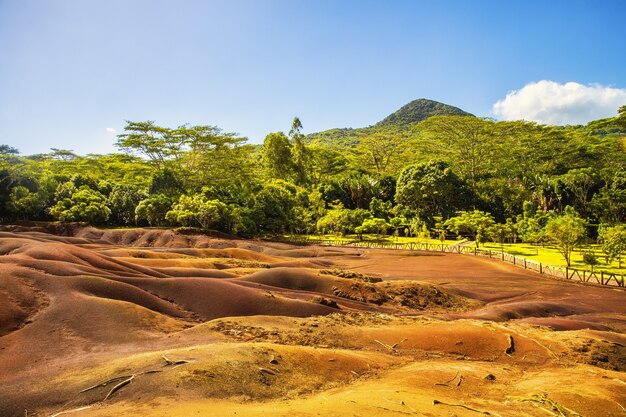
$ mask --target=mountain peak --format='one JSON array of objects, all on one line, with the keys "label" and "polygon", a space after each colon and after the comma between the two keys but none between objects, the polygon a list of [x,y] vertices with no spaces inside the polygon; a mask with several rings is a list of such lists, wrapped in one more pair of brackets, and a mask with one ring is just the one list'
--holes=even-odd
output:
[{"label": "mountain peak", "polygon": [[474,116],[456,107],[432,100],[421,98],[412,101],[405,105],[395,112],[386,117],[374,126],[399,125],[413,124],[419,122],[432,116],[441,115]]}]

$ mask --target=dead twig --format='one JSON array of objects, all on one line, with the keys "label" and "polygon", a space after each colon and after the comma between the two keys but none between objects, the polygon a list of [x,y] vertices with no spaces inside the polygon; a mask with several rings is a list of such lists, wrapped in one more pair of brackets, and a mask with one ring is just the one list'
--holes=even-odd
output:
[{"label": "dead twig", "polygon": [[126,375],[113,378],[95,385],[91,386],[80,391],[79,392],[79,393],[83,393],[100,387],[104,387],[111,383],[124,379],[130,378],[130,377],[134,376],[134,374],[132,375]]},{"label": "dead twig", "polygon": [[67,414],[75,412],[82,411],[86,409],[88,409],[92,407],[90,404],[89,406],[85,406],[73,409],[61,411],[49,416],[50,417],[56,417],[65,414]]},{"label": "dead twig", "polygon": [[375,340],[373,341],[379,344],[383,347],[391,352],[396,352],[395,347],[393,347],[382,342],[378,340]]},{"label": "dead twig", "polygon": [[468,410],[471,411],[487,415],[492,415],[490,412],[479,410],[460,404],[452,404],[443,402],[435,399],[434,401],[433,399],[433,405],[438,405],[438,404],[455,407],[460,407]]},{"label": "dead twig", "polygon": [[440,383],[436,383],[433,385],[440,386],[447,386],[452,382],[459,376],[459,372],[457,371],[454,377],[451,379],[447,381]]},{"label": "dead twig", "polygon": [[168,354],[164,354],[163,356],[162,354],[162,359],[167,363],[163,366],[175,366],[187,363],[189,363],[189,361],[187,360],[175,360],[177,361],[170,360],[166,355]]},{"label": "dead twig", "polygon": [[395,350],[395,349],[398,345],[407,341],[408,341],[408,338],[406,338],[404,339],[399,342],[392,345],[391,348]]}]

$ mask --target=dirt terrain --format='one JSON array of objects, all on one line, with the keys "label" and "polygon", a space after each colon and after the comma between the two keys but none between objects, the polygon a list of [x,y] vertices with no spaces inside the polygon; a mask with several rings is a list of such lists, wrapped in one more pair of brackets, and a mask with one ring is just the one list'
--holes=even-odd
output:
[{"label": "dirt terrain", "polygon": [[550,279],[499,261],[464,255],[295,245],[194,235],[154,229],[106,230],[87,228],[2,226],[0,232],[0,416],[339,416],[626,416],[626,290]]}]

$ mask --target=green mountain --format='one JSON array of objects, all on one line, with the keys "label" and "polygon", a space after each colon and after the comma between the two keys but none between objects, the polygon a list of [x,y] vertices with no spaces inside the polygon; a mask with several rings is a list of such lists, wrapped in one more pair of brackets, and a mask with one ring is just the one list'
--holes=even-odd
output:
[{"label": "green mountain", "polygon": [[410,130],[412,125],[416,124],[430,117],[438,115],[447,115],[474,116],[456,107],[435,101],[426,99],[417,99],[405,105],[395,112],[389,115],[374,125],[362,128],[337,128],[310,134],[307,137],[309,143],[318,143],[343,147],[352,147],[359,143],[362,137],[378,132],[383,131],[394,133],[399,133]]},{"label": "green mountain", "polygon": [[474,116],[456,107],[435,101],[426,99],[417,99],[405,105],[395,112],[386,117],[374,126],[403,125],[414,124],[433,116],[440,115]]}]

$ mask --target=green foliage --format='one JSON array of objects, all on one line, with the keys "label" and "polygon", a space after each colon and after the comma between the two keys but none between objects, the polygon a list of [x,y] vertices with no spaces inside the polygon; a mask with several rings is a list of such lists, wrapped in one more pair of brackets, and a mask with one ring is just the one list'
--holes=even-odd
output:
[{"label": "green foliage", "polygon": [[259,229],[274,233],[280,233],[290,229],[295,219],[295,215],[294,208],[296,203],[295,192],[295,187],[291,184],[279,181],[274,181],[264,185],[262,189],[257,193],[253,209],[253,218]]},{"label": "green foliage", "polygon": [[380,218],[369,218],[364,220],[362,224],[355,229],[355,232],[360,235],[364,233],[373,233],[377,234],[381,237],[387,234],[388,229],[392,226],[384,219]]},{"label": "green foliage", "polygon": [[415,210],[422,219],[431,219],[436,216],[448,217],[455,212],[469,206],[469,200],[465,185],[454,173],[445,162],[437,161],[433,161],[423,164],[408,166],[401,172],[397,182],[395,199],[397,203]]},{"label": "green foliage", "polygon": [[457,234],[457,235],[468,236],[476,241],[476,245],[478,246],[486,241],[489,237],[490,231],[494,231],[495,223],[493,216],[489,213],[484,212],[477,210],[470,212],[465,212],[460,215],[448,219],[444,224],[447,229]]},{"label": "green foliage", "polygon": [[[10,146],[0,145],[0,221],[51,218],[117,225],[188,225],[247,235],[283,232],[310,233],[315,232],[352,233],[372,218],[384,220],[393,231],[426,239],[426,233],[444,239],[447,227],[482,243],[487,240],[515,242],[517,238],[536,244],[547,241],[546,225],[564,214],[565,207],[572,206],[587,223],[618,225],[626,219],[626,107],[619,108],[619,116],[592,122],[585,126],[544,126],[522,121],[504,122],[477,118],[437,102],[416,100],[376,125],[361,129],[336,129],[304,137],[300,120],[295,118],[288,134],[270,133],[262,146],[247,144],[246,139],[209,125],[163,127],[151,122],[128,122],[117,146],[125,153],[81,156],[68,149],[52,148],[49,153],[23,156]],[[490,218],[486,223],[471,217]],[[366,223],[371,229],[378,220]]]},{"label": "green foliage", "polygon": [[602,244],[602,250],[606,256],[607,263],[612,263],[616,258],[618,261],[618,267],[621,268],[621,258],[624,252],[626,252],[626,227],[623,225],[618,225],[613,227],[607,226],[601,227],[599,231],[599,239]]},{"label": "green foliage", "polygon": [[148,197],[146,193],[142,191],[139,187],[132,185],[119,184],[112,187],[112,189],[107,199],[107,204],[111,211],[111,220],[116,224],[130,225],[136,223],[136,216],[135,212],[136,208],[142,200]]},{"label": "green foliage", "polygon": [[369,211],[362,209],[356,209],[352,210],[344,208],[343,206],[339,204],[326,212],[326,214],[317,221],[317,231],[324,234],[329,233],[345,235],[351,233],[364,233],[357,231],[358,227],[367,219],[371,217],[371,215]]},{"label": "green foliage", "polygon": [[13,213],[16,218],[21,219],[32,219],[40,217],[46,205],[46,196],[44,192],[40,191],[36,192],[32,192],[27,188],[23,186],[17,186],[10,192],[9,211]]},{"label": "green foliage", "polygon": [[151,226],[162,226],[166,224],[166,219],[165,219],[167,212],[171,209],[173,202],[172,198],[162,194],[156,194],[150,196],[147,198],[140,201],[135,210],[135,218],[137,222],[146,222]]},{"label": "green foliage", "polygon": [[225,203],[218,200],[208,200],[204,194],[197,194],[192,196],[183,195],[179,198],[178,203],[174,204],[171,210],[166,213],[165,219],[170,223],[185,226],[194,226],[198,225],[205,230],[216,227],[219,223],[225,224],[227,216],[229,218],[228,207]]},{"label": "green foliage", "polygon": [[547,223],[545,229],[545,235],[549,241],[553,243],[564,258],[566,262],[567,266],[571,266],[571,255],[575,247],[583,243],[586,236],[585,222],[572,208],[568,206],[563,215],[550,219]]},{"label": "green foliage", "polygon": [[583,263],[590,266],[592,271],[593,271],[595,266],[599,263],[597,255],[593,252],[589,251],[583,253]]},{"label": "green foliage", "polygon": [[106,197],[99,192],[93,190],[86,185],[79,187],[69,198],[64,198],[56,203],[50,210],[50,214],[55,218],[64,222],[87,222],[91,224],[105,224],[110,217],[111,211],[106,205]]}]

